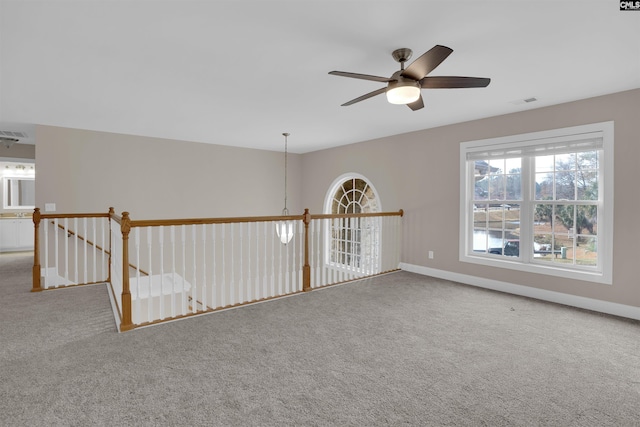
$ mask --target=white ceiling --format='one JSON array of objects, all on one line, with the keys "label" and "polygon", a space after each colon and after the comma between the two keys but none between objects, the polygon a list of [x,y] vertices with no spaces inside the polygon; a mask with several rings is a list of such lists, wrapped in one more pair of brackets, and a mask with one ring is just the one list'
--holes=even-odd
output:
[{"label": "white ceiling", "polygon": [[[282,151],[282,132],[290,132],[289,150],[300,153],[402,133],[571,101],[640,87],[640,11],[620,11],[617,0],[394,1],[316,0],[275,1],[269,0],[195,1],[91,0],[0,0],[0,125],[34,130],[34,124],[41,124]],[[327,75],[333,70],[388,76],[399,68],[390,55],[395,48],[410,47],[415,58],[438,43],[452,48],[455,52],[430,74],[491,77],[490,86],[480,89],[423,90],[425,108],[415,112],[406,107],[388,104],[383,95],[343,108],[342,103],[383,86],[379,83]],[[517,103],[532,96],[539,100],[532,103]]]}]

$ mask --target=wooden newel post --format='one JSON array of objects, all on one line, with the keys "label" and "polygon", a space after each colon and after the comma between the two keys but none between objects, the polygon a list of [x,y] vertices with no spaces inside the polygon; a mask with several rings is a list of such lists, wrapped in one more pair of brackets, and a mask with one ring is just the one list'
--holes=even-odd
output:
[{"label": "wooden newel post", "polygon": [[120,327],[120,331],[127,331],[133,329],[131,306],[131,298],[129,278],[129,261],[128,246],[129,234],[131,227],[130,223],[131,221],[128,212],[123,212],[121,221],[122,241],[122,294],[121,298],[122,312],[122,319]]},{"label": "wooden newel post", "polygon": [[309,212],[309,209],[305,209],[303,217],[304,227],[304,255],[303,278],[303,291],[311,291],[311,285],[310,281],[311,275],[311,270],[309,262],[309,225],[311,220],[311,216]]},{"label": "wooden newel post", "polygon": [[35,207],[34,212],[32,217],[34,225],[34,262],[32,272],[32,292],[38,292],[44,290],[41,286],[41,270],[40,259],[39,236],[39,227],[41,219],[40,209]]}]

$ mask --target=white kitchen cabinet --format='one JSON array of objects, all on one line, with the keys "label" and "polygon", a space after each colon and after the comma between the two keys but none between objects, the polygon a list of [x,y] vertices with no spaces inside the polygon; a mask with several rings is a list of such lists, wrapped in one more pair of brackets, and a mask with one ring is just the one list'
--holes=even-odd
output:
[{"label": "white kitchen cabinet", "polygon": [[4,252],[28,250],[34,250],[34,225],[31,218],[2,218],[0,221],[0,252]]}]

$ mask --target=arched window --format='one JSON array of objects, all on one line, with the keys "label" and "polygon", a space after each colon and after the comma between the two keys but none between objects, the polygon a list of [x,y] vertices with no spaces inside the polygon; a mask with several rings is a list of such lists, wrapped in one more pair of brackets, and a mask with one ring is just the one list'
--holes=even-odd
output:
[{"label": "arched window", "polygon": [[[364,272],[375,270],[379,263],[380,224],[378,218],[336,218],[331,220],[330,226],[326,228],[326,262],[334,267]],[[380,211],[380,201],[375,189],[365,177],[357,174],[346,174],[336,179],[327,194],[324,211],[328,214],[339,214],[372,213]]]}]

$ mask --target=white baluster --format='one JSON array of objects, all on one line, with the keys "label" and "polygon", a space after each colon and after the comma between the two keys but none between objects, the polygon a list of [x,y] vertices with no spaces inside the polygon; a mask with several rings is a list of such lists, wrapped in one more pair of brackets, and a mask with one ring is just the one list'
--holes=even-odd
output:
[{"label": "white baluster", "polygon": [[[282,295],[284,287],[282,269],[283,271],[283,263],[282,248],[283,244],[279,241],[278,248],[279,253],[278,258],[278,291],[277,295]],[[277,225],[280,226],[280,224]]]},{"label": "white baluster", "polygon": [[202,310],[206,311],[208,307],[207,289],[206,264],[206,224],[203,224],[201,228],[202,228],[201,232],[202,246],[202,283],[201,287],[202,293]]},{"label": "white baluster", "polygon": [[140,255],[140,228],[136,227],[134,230],[135,258],[136,267],[136,285],[132,290],[132,295],[135,301],[135,309],[132,316],[132,320],[135,325],[140,323],[141,308],[140,289],[140,268],[141,264]]},{"label": "white baluster", "polygon": [[312,288],[316,287],[318,282],[319,274],[318,251],[319,253],[318,234],[318,224],[317,220],[312,220],[309,226],[310,238],[310,255],[311,277],[311,282],[310,284]]},{"label": "white baluster", "polygon": [[319,270],[318,273],[320,277],[318,280],[318,286],[323,286],[327,284],[327,265],[330,261],[329,258],[325,259],[323,258],[329,256],[329,248],[327,236],[329,232],[328,229],[329,219],[320,219],[316,221],[318,233],[318,250],[316,268]]},{"label": "white baluster", "polygon": [[68,218],[64,218],[63,222],[64,232],[65,233],[64,238],[64,277],[67,281],[70,278],[69,273],[69,248],[68,225]]},{"label": "white baluster", "polygon": [[[97,246],[96,248],[97,236],[96,219],[94,216],[92,219],[92,227],[93,233],[92,240],[94,243],[92,247],[93,257],[93,283],[96,283],[98,281],[97,276]],[[85,239],[85,249],[88,245]],[[88,239],[86,231],[85,232],[86,240]]]},{"label": "white baluster", "polygon": [[313,221],[315,238],[316,242],[314,248],[316,256],[315,269],[316,278],[315,283],[313,286],[316,287],[324,284],[324,271],[325,271],[323,259],[324,243],[324,219],[322,219]]},{"label": "white baluster", "polygon": [[349,263],[348,280],[352,280],[355,278],[356,270],[358,263],[356,249],[356,235],[357,231],[356,226],[356,218],[350,218],[346,221],[349,228],[349,257],[350,261]]},{"label": "white baluster", "polygon": [[379,244],[381,249],[379,258],[378,267],[378,273],[386,270],[387,264],[386,260],[388,256],[387,251],[387,240],[388,235],[387,231],[387,222],[385,217],[377,217],[379,224]]},{"label": "white baluster", "polygon": [[256,243],[255,254],[255,274],[254,278],[253,295],[255,301],[261,299],[261,292],[260,269],[260,242],[259,227],[260,223],[256,221],[255,226],[255,239]]},{"label": "white baluster", "polygon": [[45,275],[44,278],[44,289],[48,288],[48,284],[49,270],[48,266],[49,264],[49,222],[45,220],[43,229],[44,231],[44,263],[43,261]]},{"label": "white baluster", "polygon": [[199,296],[197,282],[197,270],[196,266],[197,262],[196,239],[196,225],[192,224],[191,230],[192,230],[191,236],[192,242],[192,269],[193,269],[192,273],[193,281],[192,285],[194,290],[193,295],[194,295],[193,304],[193,312],[195,313],[197,310],[197,304],[199,304],[199,299],[198,301]]},{"label": "white baluster", "polygon": [[79,240],[78,236],[79,230],[77,226],[77,217],[73,219],[73,231],[75,232],[74,241],[74,257],[73,259],[74,279],[73,281],[77,284],[82,283],[79,281],[78,264],[78,240]]},{"label": "white baluster", "polygon": [[[83,221],[83,226],[82,235],[85,236],[85,243],[83,246],[83,283],[88,283],[88,247],[87,240],[88,236],[87,229],[88,229],[87,224],[87,219],[88,218],[84,217],[82,223]],[[77,224],[74,226],[79,233],[77,229]],[[78,239],[76,234],[76,244]]]},{"label": "white baluster", "polygon": [[220,288],[221,294],[221,299],[220,303],[221,307],[227,306],[226,293],[227,284],[226,279],[226,270],[225,255],[226,251],[225,244],[225,238],[226,224],[221,224],[221,261],[222,265],[221,270],[222,275],[221,290]]},{"label": "white baluster", "polygon": [[366,240],[368,256],[367,263],[367,274],[372,275],[379,273],[377,265],[377,259],[376,250],[378,242],[379,221],[383,219],[380,217],[371,217],[367,219],[367,242]]},{"label": "white baluster", "polygon": [[368,227],[369,231],[370,255],[370,274],[375,274],[379,273],[378,252],[379,244],[379,225],[381,222],[381,217],[373,217],[369,219],[369,223]]},{"label": "white baluster", "polygon": [[153,227],[148,226],[146,229],[147,242],[149,266],[147,285],[148,285],[147,310],[147,319],[150,323],[154,318],[153,312],[152,285],[153,272],[152,269],[153,264],[152,257],[152,253]]},{"label": "white baluster", "polygon": [[[105,267],[106,263],[105,261],[107,246],[105,240],[105,229],[107,221],[104,219],[102,219],[101,224],[101,245],[102,249],[101,254],[101,273],[100,277],[102,278],[106,278],[105,271]],[[86,272],[86,267],[85,270]]]},{"label": "white baluster", "polygon": [[262,298],[266,298],[268,295],[268,276],[267,261],[268,263],[267,256],[268,253],[267,248],[267,231],[269,223],[267,222],[262,223],[264,239],[264,251],[263,256],[264,260],[263,277],[263,287]]},{"label": "white baluster", "polygon": [[216,254],[216,243],[217,245],[216,236],[216,224],[214,223],[211,227],[212,233],[211,237],[212,241],[212,269],[213,273],[212,278],[212,298],[211,305],[212,309],[216,309],[218,306],[217,293],[217,288],[216,283],[217,285]]},{"label": "white baluster", "polygon": [[297,272],[296,287],[296,291],[301,291],[303,287],[303,277],[304,255],[304,221],[296,221],[298,230],[297,234],[298,238],[298,244],[299,248],[298,252],[294,252],[294,257],[297,258],[297,265],[298,267]]},{"label": "white baluster", "polygon": [[[284,252],[284,293],[286,294],[290,293],[290,275],[289,258],[290,248],[289,244],[285,245],[282,244],[280,245]],[[288,223],[286,226],[288,231]]]},{"label": "white baluster", "polygon": [[244,259],[243,252],[243,223],[238,223],[239,233],[239,242],[240,240],[239,248],[239,259],[240,263],[239,268],[239,272],[238,293],[238,302],[240,303],[245,302],[244,294],[243,273],[243,257]]},{"label": "white baluster", "polygon": [[[186,251],[186,233],[187,235],[186,225],[180,225],[181,231],[181,241],[182,263],[182,278],[183,284],[187,282],[187,278]],[[182,300],[182,314],[186,314],[188,309],[187,306],[187,297],[186,292]],[[192,307],[192,311],[195,312],[194,308],[196,303],[194,291],[192,286],[189,291],[191,299]]]},{"label": "white baluster", "polygon": [[[271,268],[271,292],[270,296],[274,296],[276,294],[275,285],[275,240],[273,232],[270,233],[271,247],[271,259],[272,263]],[[270,222],[269,224],[271,229],[272,230],[273,230],[273,226],[274,224]]]},{"label": "white baluster", "polygon": [[175,301],[176,287],[177,278],[176,267],[176,253],[175,230],[175,226],[171,225],[169,229],[169,234],[171,250],[171,278],[172,276],[171,284],[172,288],[171,301],[171,316],[175,318],[177,314],[176,299]]},{"label": "white baluster", "polygon": [[251,261],[252,257],[251,250],[251,242],[252,238],[251,231],[251,225],[250,221],[247,225],[247,252],[248,256],[247,257],[247,261],[248,265],[247,265],[246,296],[246,301],[253,301],[254,297],[251,284],[252,282],[252,276]]},{"label": "white baluster", "polygon": [[164,226],[158,226],[158,242],[160,249],[159,264],[160,270],[160,274],[159,311],[160,318],[161,320],[168,316],[165,315],[164,281],[165,280],[164,273]]},{"label": "white baluster", "polygon": [[236,289],[235,278],[235,255],[234,251],[235,241],[234,225],[232,222],[230,225],[230,233],[231,248],[230,253],[231,259],[231,263],[230,277],[231,275],[230,284],[230,304],[232,305],[238,302],[238,290]]}]

